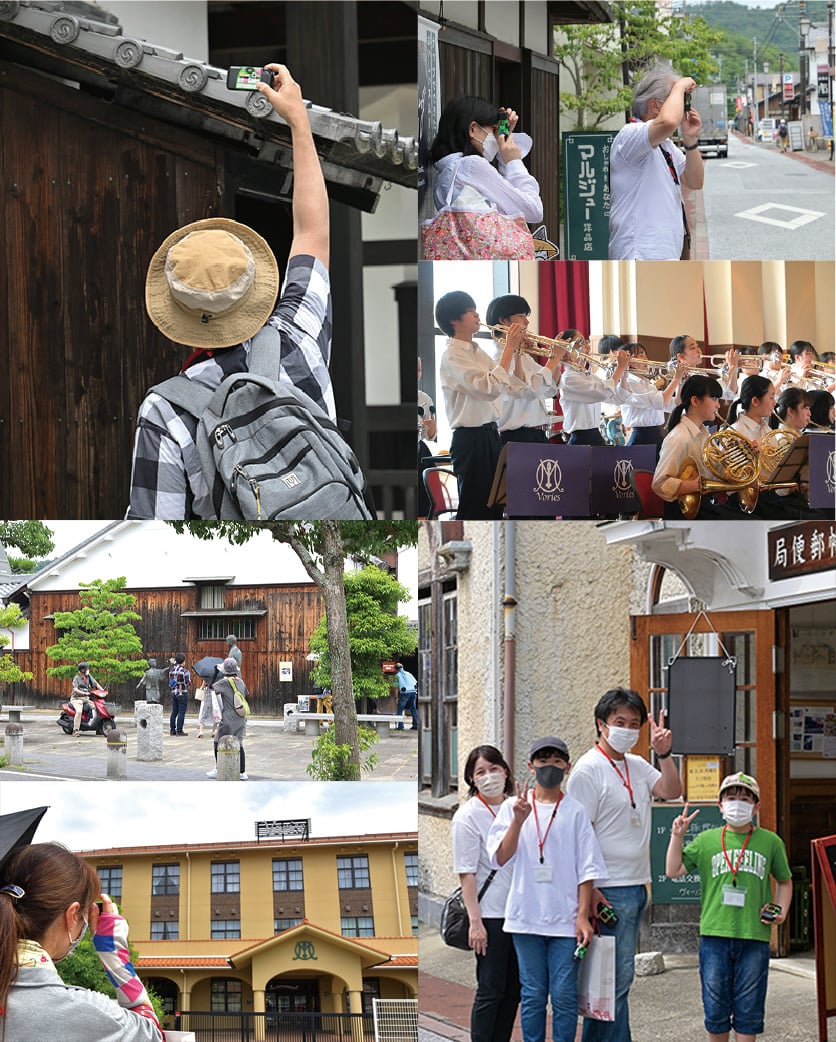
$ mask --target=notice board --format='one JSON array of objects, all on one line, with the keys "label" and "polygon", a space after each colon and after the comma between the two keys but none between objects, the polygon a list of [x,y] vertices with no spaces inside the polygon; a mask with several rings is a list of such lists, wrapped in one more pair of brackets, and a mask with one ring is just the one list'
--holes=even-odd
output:
[{"label": "notice board", "polygon": [[[652,806],[651,835],[651,857],[652,899],[655,904],[670,904],[699,903],[701,890],[698,875],[689,873],[677,879],[670,879],[665,872],[665,863],[673,819],[682,814],[683,804],[661,804]],[[689,825],[683,841],[683,849],[702,831],[722,826],[723,821],[719,808],[716,804],[698,804],[700,812]],[[689,815],[698,807],[689,803]]]}]

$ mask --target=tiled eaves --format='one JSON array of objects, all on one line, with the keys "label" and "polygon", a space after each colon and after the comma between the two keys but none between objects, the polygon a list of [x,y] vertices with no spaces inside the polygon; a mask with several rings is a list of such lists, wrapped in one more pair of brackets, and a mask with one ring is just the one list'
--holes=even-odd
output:
[{"label": "tiled eaves", "polygon": [[[34,48],[33,65],[83,82],[112,89],[116,99],[155,116],[240,143],[260,160],[282,167],[290,166],[289,129],[264,96],[257,92],[233,92],[226,88],[226,70],[184,57],[182,53],[124,35],[122,28],[70,12],[60,0],[0,0],[0,36]],[[400,135],[397,129],[342,113],[306,101],[310,123],[327,181],[377,194],[386,182],[417,188],[417,139]],[[53,69],[41,59],[42,54],[56,61]]]}]

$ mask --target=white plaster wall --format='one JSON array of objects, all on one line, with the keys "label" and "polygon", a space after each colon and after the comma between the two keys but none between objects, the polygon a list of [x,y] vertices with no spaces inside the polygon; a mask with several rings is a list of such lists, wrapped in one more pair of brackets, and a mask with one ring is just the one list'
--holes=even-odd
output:
[{"label": "white plaster wall", "polygon": [[449,818],[419,813],[418,833],[419,839],[419,889],[425,893],[437,895],[447,895],[458,883],[458,878],[452,869],[451,823]]},{"label": "white plaster wall", "polygon": [[185,57],[196,59],[204,62],[208,61],[208,29],[207,4],[201,0],[121,0],[100,0],[100,6],[118,18],[125,36],[134,37],[182,51]]}]

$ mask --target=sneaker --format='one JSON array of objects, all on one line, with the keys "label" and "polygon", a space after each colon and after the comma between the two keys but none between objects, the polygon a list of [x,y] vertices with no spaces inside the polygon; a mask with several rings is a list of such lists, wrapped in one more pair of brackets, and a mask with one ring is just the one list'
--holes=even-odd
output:
[{"label": "sneaker", "polygon": [[246,772],[240,774],[240,780],[249,780],[248,775]]},{"label": "sneaker", "polygon": [[216,778],[217,776],[217,768],[214,768],[208,772],[206,772],[206,776],[210,778]]},{"label": "sneaker", "polygon": [[189,732],[182,731],[176,732],[176,736],[186,736],[190,733]]}]

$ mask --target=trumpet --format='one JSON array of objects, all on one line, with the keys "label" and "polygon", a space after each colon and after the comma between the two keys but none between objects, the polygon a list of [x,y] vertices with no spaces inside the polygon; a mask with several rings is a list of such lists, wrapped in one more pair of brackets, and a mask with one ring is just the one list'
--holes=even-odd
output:
[{"label": "trumpet", "polygon": [[[739,371],[749,375],[756,375],[762,373],[767,364],[771,356],[765,356],[743,355],[740,359],[737,367]],[[712,365],[724,371],[727,367],[726,359],[724,354],[714,354],[708,359]]]},{"label": "trumpet", "polygon": [[[551,338],[526,332],[519,348],[521,352],[541,357],[553,358],[557,354],[562,354],[564,364],[575,370],[588,372],[593,364],[606,369],[606,365],[597,356],[583,350],[589,346],[588,341],[580,336],[570,340],[562,340],[558,338]],[[495,340],[501,340],[510,331],[510,327],[498,324],[492,325],[482,323],[483,328],[490,329]]]},{"label": "trumpet", "polygon": [[789,384],[807,389],[808,385],[812,385],[813,389],[820,390],[827,390],[828,385],[834,383],[834,374],[829,374],[822,371],[817,371],[817,367],[813,367],[804,375],[791,371],[787,381]]}]

